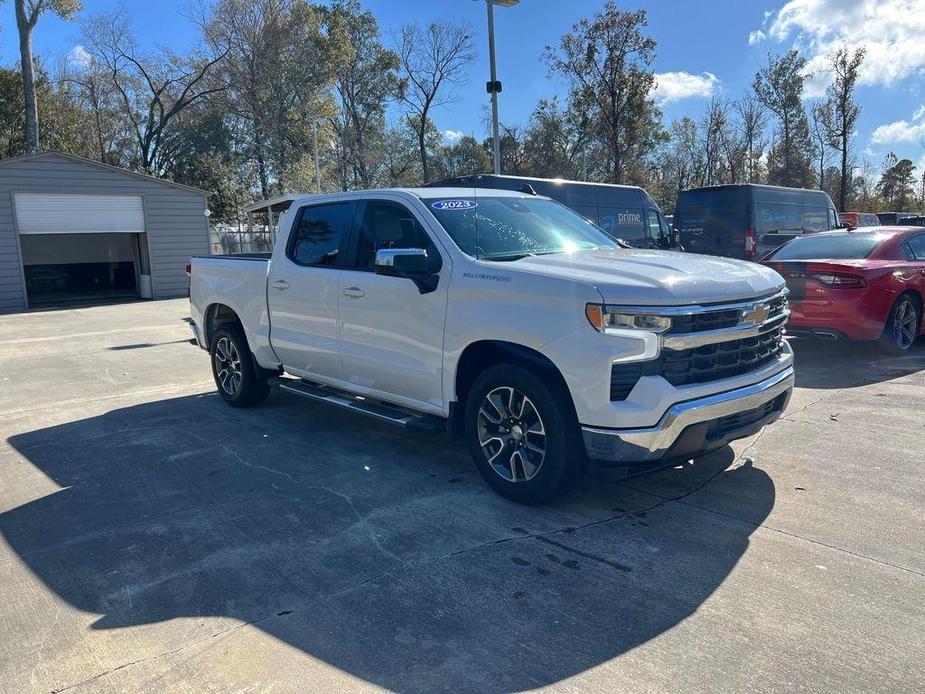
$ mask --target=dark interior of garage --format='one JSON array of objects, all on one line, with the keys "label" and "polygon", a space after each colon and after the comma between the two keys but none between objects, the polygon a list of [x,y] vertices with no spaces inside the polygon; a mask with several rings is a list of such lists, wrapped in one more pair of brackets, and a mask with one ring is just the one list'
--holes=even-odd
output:
[{"label": "dark interior of garage", "polygon": [[138,234],[99,233],[95,234],[38,234],[20,236],[26,287],[30,305],[34,307],[67,305],[78,303],[130,300],[138,297],[137,277],[138,259]]}]

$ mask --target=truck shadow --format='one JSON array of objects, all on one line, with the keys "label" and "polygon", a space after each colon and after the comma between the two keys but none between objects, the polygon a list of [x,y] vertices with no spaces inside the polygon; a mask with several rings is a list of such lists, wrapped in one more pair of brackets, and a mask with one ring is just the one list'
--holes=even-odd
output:
[{"label": "truck shadow", "polygon": [[797,387],[819,389],[849,388],[888,381],[910,374],[925,370],[925,338],[921,338],[906,356],[890,356],[878,350],[874,345],[863,343],[824,341],[806,338],[797,338],[789,340],[795,354],[796,382]]},{"label": "truck shadow", "polygon": [[[0,533],[34,575],[69,604],[88,613],[91,630],[144,629],[144,639],[111,631],[110,639],[124,639],[134,661],[213,634],[215,624],[200,622],[201,635],[183,617],[222,616],[249,623],[308,654],[376,685],[402,691],[521,690],[554,683],[607,661],[667,631],[695,612],[724,580],[748,546],[750,535],[774,507],[772,479],[756,466],[734,467],[729,447],[688,465],[652,474],[624,485],[601,485],[592,478],[575,493],[549,506],[529,508],[508,503],[487,490],[462,449],[439,437],[414,436],[321,406],[274,394],[265,407],[244,412],[229,409],[214,395],[200,395],[144,404],[11,437],[11,446],[61,488],[0,515]],[[720,490],[716,503],[736,497],[743,512],[711,513],[707,485]],[[670,503],[690,493],[701,494],[696,505]]]}]

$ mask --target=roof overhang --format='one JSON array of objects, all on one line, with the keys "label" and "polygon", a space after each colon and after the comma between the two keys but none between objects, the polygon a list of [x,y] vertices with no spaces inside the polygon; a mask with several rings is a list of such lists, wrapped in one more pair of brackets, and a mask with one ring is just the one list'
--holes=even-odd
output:
[{"label": "roof overhang", "polygon": [[305,197],[310,194],[294,192],[284,194],[252,203],[244,208],[245,213],[264,211],[269,208],[276,213],[284,212],[290,207],[293,201]]}]

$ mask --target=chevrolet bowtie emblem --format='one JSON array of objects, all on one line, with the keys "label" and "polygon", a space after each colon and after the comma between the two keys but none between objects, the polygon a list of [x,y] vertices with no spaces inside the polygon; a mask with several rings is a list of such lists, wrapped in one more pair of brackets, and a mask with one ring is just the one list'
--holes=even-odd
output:
[{"label": "chevrolet bowtie emblem", "polygon": [[743,322],[755,325],[759,325],[765,322],[769,315],[770,311],[768,305],[763,305],[751,309],[746,312],[743,317]]}]

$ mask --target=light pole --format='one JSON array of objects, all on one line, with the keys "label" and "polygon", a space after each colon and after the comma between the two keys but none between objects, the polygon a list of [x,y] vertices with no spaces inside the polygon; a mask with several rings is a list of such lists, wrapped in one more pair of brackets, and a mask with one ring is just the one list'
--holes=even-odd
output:
[{"label": "light pole", "polygon": [[494,174],[501,174],[501,166],[499,132],[498,101],[497,94],[502,91],[501,82],[496,79],[495,45],[494,38],[493,6],[497,5],[501,7],[511,7],[517,4],[520,0],[486,0],[488,23],[489,55],[490,67],[490,81],[486,84],[487,90],[491,96],[492,118],[492,139]]},{"label": "light pole", "polygon": [[317,131],[317,119],[313,118],[311,122],[312,126],[313,147],[314,153],[314,162],[316,185],[316,193],[321,194],[320,170]]}]

